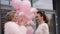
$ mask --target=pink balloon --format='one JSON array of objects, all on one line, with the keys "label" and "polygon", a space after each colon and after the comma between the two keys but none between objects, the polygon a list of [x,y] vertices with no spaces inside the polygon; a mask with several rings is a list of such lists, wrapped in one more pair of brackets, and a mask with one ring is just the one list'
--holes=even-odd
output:
[{"label": "pink balloon", "polygon": [[31,18],[29,19],[31,20],[35,17],[38,10],[35,8],[31,8],[30,15],[27,15],[27,18]]},{"label": "pink balloon", "polygon": [[20,11],[24,12],[27,16],[28,15],[32,12],[30,12],[31,7],[31,3],[27,0],[23,0],[25,1],[22,1],[22,5]]},{"label": "pink balloon", "polygon": [[19,10],[20,10],[20,7],[22,3],[21,4],[21,0],[12,0],[11,4],[14,9]]},{"label": "pink balloon", "polygon": [[32,16],[30,17],[34,18],[36,15],[38,11],[36,8],[31,8],[31,12],[32,14],[31,13]]},{"label": "pink balloon", "polygon": [[[31,12],[31,4],[30,1],[26,0],[21,1],[21,0],[12,0],[12,3],[11,4],[12,4],[12,7],[15,9],[16,9],[16,12],[19,20],[19,18],[24,18],[27,22],[32,20],[35,17],[35,14],[36,12],[33,12],[33,11]],[[24,14],[22,16],[21,15],[19,15],[20,12],[23,12]],[[23,17],[22,17],[23,16]]]},{"label": "pink balloon", "polygon": [[[27,0],[23,0],[22,3],[21,8],[20,6],[20,11],[25,13],[24,14],[26,17],[27,22],[28,21],[31,20],[30,14],[31,15],[32,14],[31,11],[31,3]],[[29,16],[29,17],[28,18],[28,16]],[[25,17],[24,16],[24,18],[25,18]]]}]

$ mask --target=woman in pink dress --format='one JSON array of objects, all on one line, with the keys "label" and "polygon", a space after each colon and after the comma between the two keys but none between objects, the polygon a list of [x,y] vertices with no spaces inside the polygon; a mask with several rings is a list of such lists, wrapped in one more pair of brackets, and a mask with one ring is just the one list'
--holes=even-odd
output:
[{"label": "woman in pink dress", "polygon": [[48,24],[48,19],[47,19],[45,14],[41,11],[38,11],[36,16],[37,24],[38,22],[38,27],[35,33],[36,34],[49,34],[49,28],[47,22]]}]

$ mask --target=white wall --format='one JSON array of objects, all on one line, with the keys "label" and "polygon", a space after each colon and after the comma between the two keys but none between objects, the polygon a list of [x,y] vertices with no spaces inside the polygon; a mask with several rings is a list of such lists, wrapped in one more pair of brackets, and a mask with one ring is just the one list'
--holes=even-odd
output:
[{"label": "white wall", "polygon": [[33,7],[39,8],[42,9],[53,10],[53,4],[52,0],[37,0],[34,4],[33,2]]}]

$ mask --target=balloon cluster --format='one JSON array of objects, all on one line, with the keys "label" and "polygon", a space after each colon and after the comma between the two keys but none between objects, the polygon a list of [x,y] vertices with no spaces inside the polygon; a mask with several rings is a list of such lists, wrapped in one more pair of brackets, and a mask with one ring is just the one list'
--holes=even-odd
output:
[{"label": "balloon cluster", "polygon": [[31,4],[29,0],[12,0],[11,4],[12,6],[16,11],[18,18],[19,19],[20,18],[24,18],[27,22],[32,21],[32,20],[35,16],[36,10],[35,12],[32,10],[36,9],[34,8],[35,9],[31,8]]}]

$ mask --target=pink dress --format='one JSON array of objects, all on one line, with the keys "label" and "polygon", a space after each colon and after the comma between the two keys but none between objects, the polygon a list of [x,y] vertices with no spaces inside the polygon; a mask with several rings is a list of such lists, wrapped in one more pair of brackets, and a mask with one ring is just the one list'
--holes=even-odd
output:
[{"label": "pink dress", "polygon": [[49,29],[47,24],[46,23],[42,23],[41,25],[40,23],[35,33],[36,34],[49,34]]},{"label": "pink dress", "polygon": [[4,34],[26,34],[27,30],[25,27],[26,26],[20,26],[14,22],[10,22],[12,21],[6,23],[4,28],[6,28],[4,30]]},{"label": "pink dress", "polygon": [[33,34],[34,32],[34,30],[32,26],[34,25],[33,21],[32,21],[30,22],[29,22],[25,25],[27,25],[27,34]]},{"label": "pink dress", "polygon": [[27,34],[27,28],[24,26],[20,26],[20,28],[21,34]]},{"label": "pink dress", "polygon": [[27,29],[27,34],[33,34],[34,32],[34,28],[33,30],[32,26],[28,26]]}]

